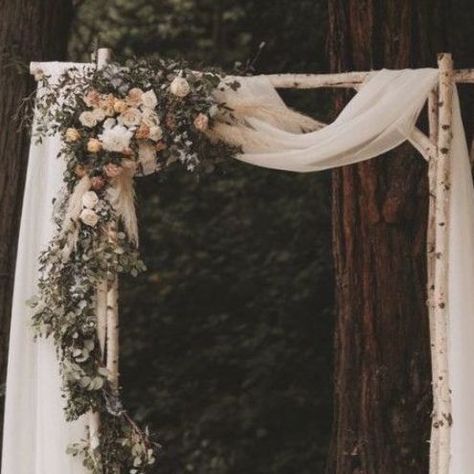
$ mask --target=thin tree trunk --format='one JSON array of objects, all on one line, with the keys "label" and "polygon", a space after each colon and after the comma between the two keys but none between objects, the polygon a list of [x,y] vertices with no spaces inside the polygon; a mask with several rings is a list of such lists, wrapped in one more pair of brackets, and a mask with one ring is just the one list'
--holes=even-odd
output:
[{"label": "thin tree trunk", "polygon": [[[65,57],[69,25],[72,15],[72,0],[0,0],[0,231],[0,376],[3,384],[5,375],[15,258],[20,215],[29,141],[28,132],[18,132],[14,117],[21,99],[33,90],[34,84],[26,69],[19,65],[26,65],[31,61],[59,59]],[[0,444],[3,422],[3,397],[0,419]]]},{"label": "thin tree trunk", "polygon": [[[399,474],[428,472],[428,462],[431,404],[429,329],[426,302],[426,232],[428,201],[427,166],[407,144],[386,156],[333,172],[333,240],[337,301],[335,379],[335,418],[327,474]],[[408,0],[329,0],[329,51],[332,72],[387,67],[393,68],[416,67],[436,64],[436,50],[443,50],[438,31],[432,27],[443,11],[437,1],[427,2],[412,2]],[[338,94],[335,106],[340,109],[347,97]]]}]

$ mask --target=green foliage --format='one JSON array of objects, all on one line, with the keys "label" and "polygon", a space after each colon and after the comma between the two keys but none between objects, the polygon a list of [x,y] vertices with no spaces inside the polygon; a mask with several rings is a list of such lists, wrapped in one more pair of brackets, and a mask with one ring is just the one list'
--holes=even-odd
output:
[{"label": "green foliage", "polygon": [[[304,474],[323,473],[328,444],[331,418],[332,278],[330,259],[329,185],[328,174],[297,175],[260,169],[235,162],[220,167],[216,173],[197,179],[178,170],[141,179],[137,184],[142,256],[150,270],[136,279],[121,279],[121,370],[122,394],[134,417],[154,430],[163,447],[154,472],[162,474]],[[325,2],[310,0],[255,1],[183,0],[142,1],[138,0],[85,0],[79,10],[70,50],[73,58],[87,60],[94,38],[117,53],[131,56],[159,53],[167,57],[182,57],[197,65],[201,63],[229,69],[240,60],[244,69],[252,62],[257,72],[312,72],[325,69]],[[322,118],[326,113],[327,95],[307,92],[285,92],[284,97],[292,106]],[[261,43],[266,43],[257,60],[253,61]]]}]

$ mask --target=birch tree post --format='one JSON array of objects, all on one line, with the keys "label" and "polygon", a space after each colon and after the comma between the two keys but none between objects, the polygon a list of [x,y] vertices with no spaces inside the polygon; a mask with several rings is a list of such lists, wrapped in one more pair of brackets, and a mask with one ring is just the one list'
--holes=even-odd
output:
[{"label": "birch tree post", "polygon": [[432,431],[440,432],[433,437],[437,445],[433,446],[433,452],[437,452],[437,462],[430,471],[434,474],[448,474],[449,470],[450,450],[450,436],[452,421],[448,363],[448,326],[449,322],[448,285],[448,242],[450,182],[450,159],[452,132],[453,65],[451,54],[441,53],[438,58],[439,72],[439,113],[438,136],[438,153],[436,166],[435,191],[436,196],[435,209],[435,256],[433,310],[434,342],[433,386],[434,408],[432,424]]},{"label": "birch tree post", "polygon": [[[109,319],[109,299],[113,299],[113,295],[109,295],[113,289],[109,289],[109,284],[107,279],[97,285],[96,301],[97,334],[103,361],[108,365],[106,357],[106,349],[107,351],[106,340],[108,338],[107,323]],[[100,414],[97,412],[91,412],[89,415],[89,441],[91,449],[94,450],[98,448],[100,443]],[[103,68],[111,59],[111,50],[103,48],[97,50],[97,68]]]},{"label": "birch tree post", "polygon": [[[437,359],[435,346],[436,334],[436,326],[434,318],[434,276],[436,260],[435,253],[436,230],[435,219],[435,208],[437,148],[439,120],[438,107],[439,100],[437,87],[430,94],[428,102],[429,133],[431,142],[436,145],[436,151],[435,156],[431,157],[428,164],[429,198],[428,224],[427,231],[427,302],[429,318],[431,359],[432,367],[432,379],[434,380],[438,373]],[[430,440],[430,469],[435,474],[438,470],[438,450],[439,442],[438,438],[439,430],[432,429]],[[438,412],[438,402],[437,397],[433,397],[433,413]]]}]

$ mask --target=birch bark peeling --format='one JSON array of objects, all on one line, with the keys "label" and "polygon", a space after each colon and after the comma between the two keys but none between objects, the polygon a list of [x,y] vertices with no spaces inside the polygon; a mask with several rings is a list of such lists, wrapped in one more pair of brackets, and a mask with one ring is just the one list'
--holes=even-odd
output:
[{"label": "birch bark peeling", "polygon": [[[329,74],[274,74],[266,75],[274,87],[279,88],[305,89],[320,88],[356,88],[368,78],[374,71],[357,71],[353,72],[348,72]],[[462,69],[453,71],[452,76],[454,82],[461,83],[474,83],[474,69]]]},{"label": "birch bark peeling", "polygon": [[450,437],[452,421],[451,400],[449,385],[448,344],[449,310],[448,279],[448,244],[450,181],[450,160],[452,133],[453,65],[451,54],[442,53],[438,56],[439,74],[439,95],[438,152],[436,165],[435,186],[435,258],[433,300],[433,321],[435,338],[432,342],[435,362],[433,366],[433,386],[434,408],[432,424],[433,439],[437,442],[432,451],[437,454],[437,460],[430,470],[430,474],[448,474],[450,458]]},{"label": "birch bark peeling", "polygon": [[107,313],[106,315],[107,305],[107,281],[103,280],[98,284],[97,289],[96,303],[97,325],[97,330],[98,338],[100,349],[102,356],[102,361],[105,362],[105,352]]},{"label": "birch bark peeling", "polygon": [[108,373],[108,377],[111,387],[115,394],[118,394],[119,386],[119,332],[118,309],[118,277],[115,275],[114,279],[110,285],[107,295],[107,355],[106,360]]},{"label": "birch bark peeling", "polygon": [[[431,142],[435,144],[435,154],[430,159],[428,163],[429,203],[427,234],[427,302],[429,319],[432,380],[433,382],[438,375],[437,355],[434,341],[436,341],[436,326],[434,316],[434,276],[436,260],[435,255],[436,228],[435,221],[436,166],[437,158],[438,122],[438,104],[439,100],[437,88],[430,92],[428,103],[429,137]],[[439,430],[432,428],[430,442],[430,473],[434,474],[438,472],[438,464]],[[438,412],[438,401],[436,395],[433,399],[433,406],[432,415]]]}]

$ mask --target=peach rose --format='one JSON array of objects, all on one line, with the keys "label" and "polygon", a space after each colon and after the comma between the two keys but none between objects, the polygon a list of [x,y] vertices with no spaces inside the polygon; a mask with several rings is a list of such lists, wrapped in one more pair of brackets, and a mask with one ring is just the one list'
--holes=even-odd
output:
[{"label": "peach rose", "polygon": [[100,190],[104,187],[105,183],[105,181],[103,177],[101,176],[95,176],[91,178],[91,188],[97,191]]},{"label": "peach rose", "polygon": [[120,114],[121,113],[125,112],[126,108],[127,110],[127,105],[125,101],[120,99],[115,99],[114,102],[114,108],[115,112]]},{"label": "peach rose", "polygon": [[196,117],[194,121],[194,125],[197,130],[202,131],[206,130],[208,127],[209,122],[209,118],[205,114],[199,113]]},{"label": "peach rose", "polygon": [[121,166],[113,163],[109,163],[103,167],[104,171],[107,177],[111,178],[115,178],[119,176],[122,172],[123,170]]},{"label": "peach rose", "polygon": [[99,103],[99,107],[104,111],[105,115],[109,117],[114,115],[115,114],[114,105],[115,99],[113,95],[112,94],[108,94],[106,95],[101,97],[101,99]]},{"label": "peach rose", "polygon": [[100,141],[100,140],[94,138],[90,138],[87,144],[87,150],[91,153],[98,153],[102,148],[102,144]]},{"label": "peach rose", "polygon": [[74,142],[80,139],[80,135],[79,131],[75,128],[69,128],[66,130],[65,137],[66,142]]},{"label": "peach rose", "polygon": [[135,133],[135,137],[138,139],[145,139],[149,138],[150,132],[150,127],[149,127],[144,123],[142,122],[139,127]]},{"label": "peach rose", "polygon": [[93,89],[88,92],[84,98],[84,101],[88,107],[95,107],[99,106],[100,100],[100,96],[99,92]]}]

